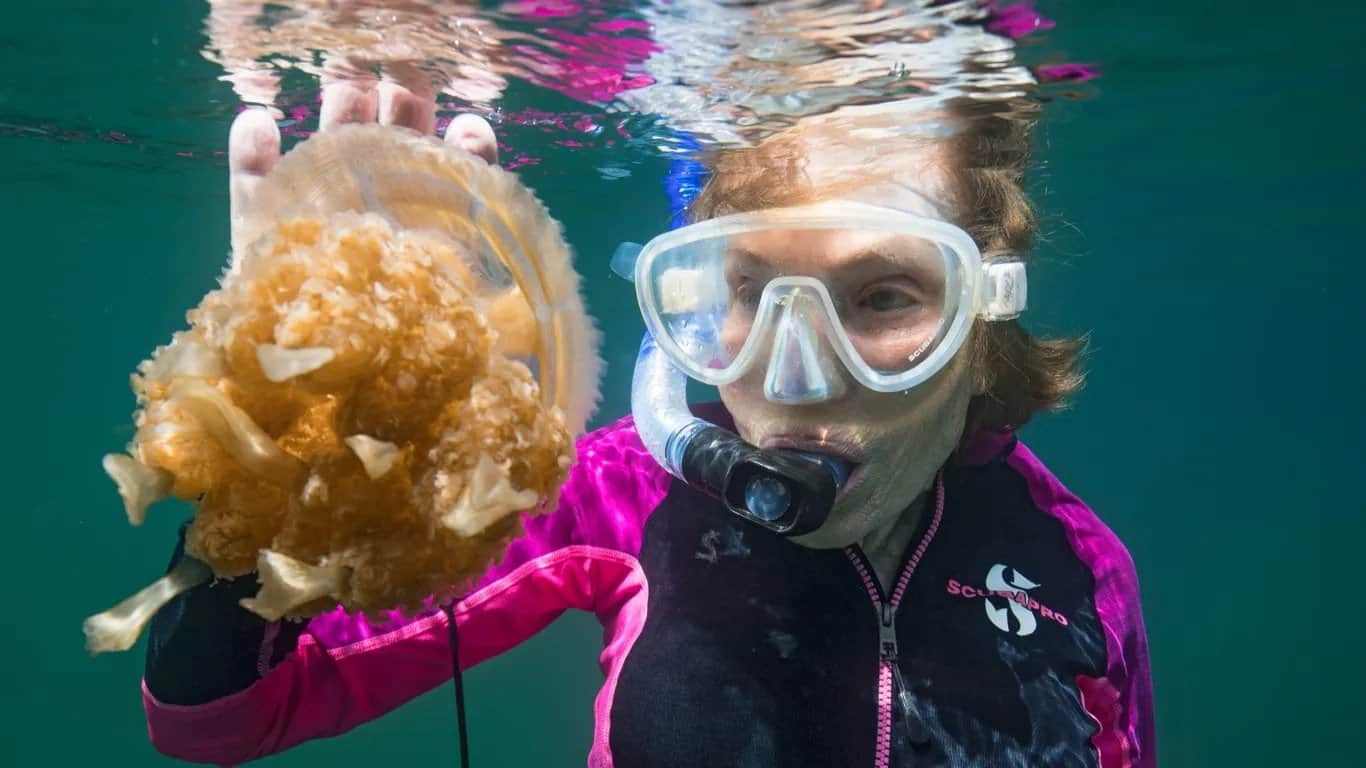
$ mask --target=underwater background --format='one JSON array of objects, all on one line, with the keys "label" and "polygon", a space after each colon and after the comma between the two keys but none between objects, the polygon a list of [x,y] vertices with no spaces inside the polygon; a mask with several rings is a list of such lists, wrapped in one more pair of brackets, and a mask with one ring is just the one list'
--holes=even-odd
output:
[{"label": "underwater background", "polygon": [[[1049,93],[1031,191],[1042,212],[1044,238],[1033,257],[1029,327],[1046,333],[1092,333],[1089,384],[1070,411],[1029,424],[1023,438],[1128,544],[1138,568],[1152,653],[1161,766],[1361,765],[1358,716],[1365,683],[1366,609],[1358,588],[1366,538],[1363,283],[1354,257],[1366,208],[1360,51],[1366,11],[1346,0],[1292,6],[1267,2],[1134,4],[1108,0],[1040,0],[1038,10],[1058,22],[1041,43],[1071,60],[1099,63],[1103,78]],[[144,650],[89,658],[79,623],[154,579],[167,562],[185,507],[157,506],[143,529],[131,530],[99,459],[131,438],[129,373],[213,286],[228,251],[225,139],[237,99],[203,55],[205,3],[7,2],[0,37],[0,248],[5,265],[3,402],[10,408],[4,462],[8,564],[4,580],[1,766],[171,765],[147,744],[138,688]],[[607,260],[620,240],[643,241],[667,225],[666,159],[602,146],[539,145],[535,130],[508,139],[516,154],[535,158],[518,171],[565,227],[606,342],[607,375],[598,425],[627,412],[630,374],[642,326],[630,286],[610,273]],[[479,766],[582,765],[590,745],[600,631],[592,616],[573,613],[521,647],[467,673],[472,763]],[[456,764],[454,698],[444,685],[391,715],[339,738],[306,744],[264,765]],[[510,110],[573,111],[568,96],[514,81],[502,99]]]}]

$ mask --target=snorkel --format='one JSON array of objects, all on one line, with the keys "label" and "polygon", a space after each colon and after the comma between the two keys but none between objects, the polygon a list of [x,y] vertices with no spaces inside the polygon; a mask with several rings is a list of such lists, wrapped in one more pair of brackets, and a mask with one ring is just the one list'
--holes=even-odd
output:
[{"label": "snorkel", "polygon": [[[723,502],[730,511],[753,524],[784,536],[798,536],[818,529],[829,515],[839,486],[849,478],[849,464],[829,457],[785,449],[761,449],[743,440],[739,435],[692,414],[687,402],[687,376],[660,351],[656,341],[647,329],[642,340],[632,381],[632,411],[637,431],[652,456],[666,471],[698,490]],[[685,209],[698,190],[706,172],[696,160],[676,160],[666,181],[674,214],[673,229],[686,223]],[[629,244],[619,247],[612,260],[612,271],[634,283],[634,265],[640,247]]]},{"label": "snorkel", "polygon": [[692,414],[686,400],[687,377],[661,353],[648,330],[643,337],[632,382],[632,410],[637,430],[649,452],[668,472],[695,488],[722,501],[730,511],[755,524],[787,537],[808,533],[821,526],[830,513],[839,484],[848,479],[848,465],[830,458],[790,450],[760,449],[733,433]]}]

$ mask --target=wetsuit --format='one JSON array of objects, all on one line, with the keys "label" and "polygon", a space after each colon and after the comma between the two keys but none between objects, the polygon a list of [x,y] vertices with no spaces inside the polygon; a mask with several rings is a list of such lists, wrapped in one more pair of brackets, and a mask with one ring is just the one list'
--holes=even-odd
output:
[{"label": "wetsuit", "polygon": [[[1147,651],[1133,563],[1118,539],[1011,434],[982,433],[967,442],[942,471],[891,594],[884,594],[861,550],[810,550],[749,525],[663,472],[641,444],[629,418],[585,436],[556,511],[532,518],[503,561],[455,606],[462,668],[517,646],[571,607],[595,613],[604,626],[603,685],[596,699],[596,725],[588,764],[600,768],[695,766],[1100,766],[1154,766],[1153,721]],[[307,740],[339,734],[390,711],[451,677],[447,613],[437,608],[413,618],[374,623],[338,611],[302,622],[267,623],[235,605],[256,586],[251,578],[199,587],[167,606],[153,621],[143,693],[150,735],[159,751],[199,763],[232,764],[275,753]]]}]

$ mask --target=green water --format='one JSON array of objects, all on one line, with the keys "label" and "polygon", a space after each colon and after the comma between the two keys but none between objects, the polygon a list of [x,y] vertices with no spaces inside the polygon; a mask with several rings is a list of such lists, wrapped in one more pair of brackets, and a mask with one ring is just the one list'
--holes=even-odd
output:
[{"label": "green water", "polygon": [[[1086,101],[1058,100],[1050,109],[1033,187],[1050,237],[1032,274],[1030,325],[1041,330],[1094,333],[1090,386],[1069,413],[1040,420],[1025,431],[1034,449],[1127,541],[1139,568],[1154,665],[1161,764],[1167,766],[1360,765],[1355,708],[1366,682],[1358,657],[1366,642],[1366,613],[1355,590],[1366,526],[1361,480],[1363,415],[1360,281],[1348,267],[1362,213],[1366,162],[1356,49],[1366,16],[1349,1],[1291,8],[1270,4],[1143,4],[1077,1],[1040,3],[1060,23],[1048,45],[1107,70]],[[91,659],[83,652],[80,620],[137,589],[162,569],[183,511],[159,506],[144,529],[130,530],[98,459],[130,437],[127,374],[213,284],[227,249],[225,170],[219,161],[178,159],[166,147],[224,148],[232,94],[199,54],[204,7],[198,3],[108,4],[89,1],[7,8],[1,32],[0,123],[57,125],[85,138],[0,136],[0,211],[9,299],[1,304],[7,351],[2,399],[13,408],[4,458],[10,552],[4,600],[3,766],[169,765],[147,745],[139,698],[141,652]],[[467,679],[474,765],[582,765],[590,742],[600,631],[591,616],[570,615],[522,647],[471,672]],[[565,225],[587,279],[590,305],[608,334],[605,418],[622,414],[640,324],[627,285],[608,274],[607,257],[618,240],[646,238],[665,221],[661,162],[638,161],[628,179],[602,181],[590,153],[560,153],[523,175]],[[303,746],[267,765],[453,764],[453,699],[445,686],[344,737]],[[133,146],[94,140],[106,129],[127,132]]]}]

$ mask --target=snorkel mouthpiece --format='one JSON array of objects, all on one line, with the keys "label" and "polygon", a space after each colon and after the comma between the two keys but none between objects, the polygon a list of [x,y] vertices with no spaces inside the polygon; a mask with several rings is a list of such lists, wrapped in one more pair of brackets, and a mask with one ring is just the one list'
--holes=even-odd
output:
[{"label": "snorkel mouthpiece", "polygon": [[662,467],[695,489],[721,500],[732,513],[780,535],[793,536],[811,532],[822,525],[828,516],[839,485],[848,479],[849,464],[830,457],[785,449],[759,449],[732,432],[691,414],[686,401],[686,376],[669,362],[648,332],[643,337],[633,378],[632,409],[636,429],[645,447]]},{"label": "snorkel mouthpiece", "polygon": [[727,430],[708,425],[692,437],[685,450],[681,468],[685,482],[719,497],[729,510],[755,524],[785,536],[795,536],[813,531],[823,524],[834,501],[840,474],[838,470],[822,461],[794,451],[758,449]]},{"label": "snorkel mouthpiece", "polygon": [[835,484],[837,490],[843,487],[848,480],[852,470],[851,463],[823,454],[812,452],[794,450],[790,452],[818,462],[826,468],[833,475]]}]

